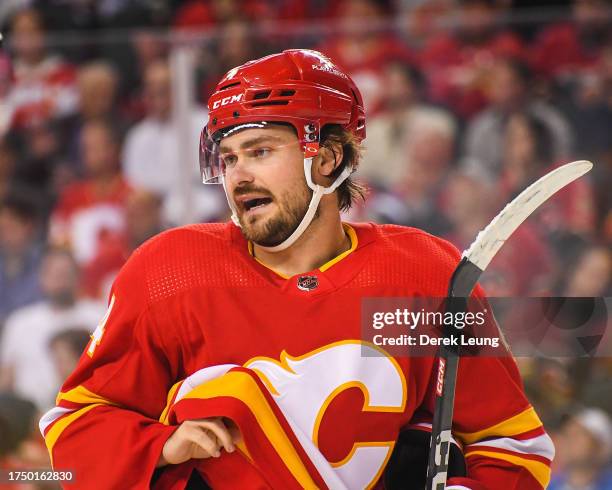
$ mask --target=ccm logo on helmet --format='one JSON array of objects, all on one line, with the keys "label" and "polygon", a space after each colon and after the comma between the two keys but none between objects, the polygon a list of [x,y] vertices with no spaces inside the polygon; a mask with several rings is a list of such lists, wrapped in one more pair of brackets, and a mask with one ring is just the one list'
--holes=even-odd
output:
[{"label": "ccm logo on helmet", "polygon": [[219,107],[234,103],[239,102],[242,98],[244,94],[240,93],[242,94],[238,94],[230,96],[217,100],[213,103],[212,108],[215,109],[219,108]]}]

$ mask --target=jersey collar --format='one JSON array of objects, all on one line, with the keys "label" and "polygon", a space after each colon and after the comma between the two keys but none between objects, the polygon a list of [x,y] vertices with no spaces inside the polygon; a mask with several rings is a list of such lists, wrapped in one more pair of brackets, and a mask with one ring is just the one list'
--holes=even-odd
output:
[{"label": "jersey collar", "polygon": [[253,247],[243,236],[239,228],[232,225],[233,229],[234,242],[240,250],[242,256],[251,263],[260,274],[277,287],[289,293],[302,295],[317,296],[324,292],[335,289],[347,283],[366,264],[365,255],[360,251],[366,246],[375,240],[374,226],[370,224],[351,224],[343,222],[342,224],[351,241],[351,247],[337,256],[316,269],[289,277],[275,271],[252,255]]}]

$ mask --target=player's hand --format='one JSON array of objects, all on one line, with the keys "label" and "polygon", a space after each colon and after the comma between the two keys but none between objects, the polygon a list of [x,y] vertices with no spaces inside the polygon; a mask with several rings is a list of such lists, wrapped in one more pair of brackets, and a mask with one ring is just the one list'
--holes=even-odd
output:
[{"label": "player's hand", "polygon": [[236,432],[228,428],[221,418],[209,418],[198,420],[184,421],[165,443],[157,465],[159,467],[169,464],[179,464],[192,459],[203,459],[213,457],[219,457],[222,448],[231,453],[235,450],[234,439],[236,439]]}]

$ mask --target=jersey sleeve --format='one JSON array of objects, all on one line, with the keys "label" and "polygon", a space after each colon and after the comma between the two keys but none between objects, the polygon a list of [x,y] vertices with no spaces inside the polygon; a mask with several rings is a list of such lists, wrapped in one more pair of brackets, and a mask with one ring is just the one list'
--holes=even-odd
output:
[{"label": "jersey sleeve", "polygon": [[113,286],[108,310],[96,329],[74,372],[66,381],[57,397],[56,406],[44,415],[40,421],[40,428],[49,451],[54,469],[74,472],[74,480],[66,488],[114,488],[147,489],[163,446],[176,427],[164,425],[157,420],[166,403],[166,394],[173,381],[173,367],[177,361],[172,348],[159,330],[155,313],[147,302],[146,282],[141,267],[142,261],[132,258],[123,268]]},{"label": "jersey sleeve", "polygon": [[[539,490],[547,487],[550,477],[550,468],[554,455],[554,446],[535,411],[526,398],[521,383],[519,374],[513,359],[492,358],[464,358],[460,360],[453,427],[454,436],[461,442],[466,460],[468,477],[478,482],[487,489],[504,488],[510,490]],[[463,485],[470,489],[482,488],[476,485]]]}]

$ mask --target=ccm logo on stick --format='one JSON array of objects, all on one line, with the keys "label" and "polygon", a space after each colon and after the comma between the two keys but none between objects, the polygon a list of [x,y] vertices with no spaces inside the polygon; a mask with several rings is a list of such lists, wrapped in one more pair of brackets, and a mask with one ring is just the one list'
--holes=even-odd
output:
[{"label": "ccm logo on stick", "polygon": [[230,96],[217,100],[213,103],[212,108],[215,109],[220,108],[218,107],[223,106],[237,102],[239,102],[242,98],[244,94],[238,94],[236,95]]},{"label": "ccm logo on stick", "polygon": [[439,397],[440,396],[442,395],[444,380],[445,364],[445,360],[440,358],[439,362],[437,379],[436,388],[436,393]]}]

